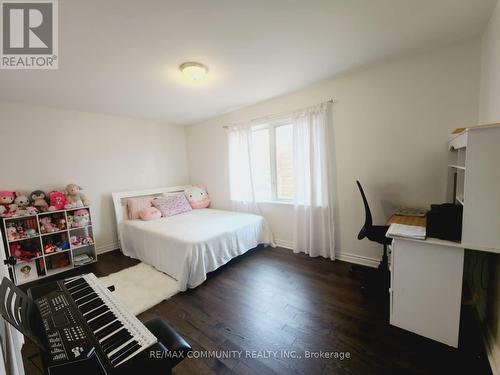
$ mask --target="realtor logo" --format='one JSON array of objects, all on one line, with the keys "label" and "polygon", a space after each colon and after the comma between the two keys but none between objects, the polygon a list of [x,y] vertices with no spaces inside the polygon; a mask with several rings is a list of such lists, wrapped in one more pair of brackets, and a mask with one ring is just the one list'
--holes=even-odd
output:
[{"label": "realtor logo", "polygon": [[0,69],[58,69],[58,23],[57,0],[33,0],[28,2],[17,0],[1,0],[1,15],[2,27],[0,65]]}]

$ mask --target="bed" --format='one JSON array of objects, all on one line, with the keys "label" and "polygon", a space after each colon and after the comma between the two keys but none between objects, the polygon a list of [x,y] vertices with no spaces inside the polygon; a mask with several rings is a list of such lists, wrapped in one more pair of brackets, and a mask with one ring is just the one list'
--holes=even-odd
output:
[{"label": "bed", "polygon": [[127,198],[143,196],[151,196],[181,192],[188,186],[118,193],[113,193],[113,198],[117,220],[117,227],[121,249],[123,254],[140,260],[171,276],[177,280],[181,291],[196,287],[205,281],[207,273],[214,271],[234,258],[261,244],[274,246],[273,238],[266,221],[262,216],[214,209],[202,209],[194,210],[173,216],[150,221],[129,220],[124,217],[124,205]]}]

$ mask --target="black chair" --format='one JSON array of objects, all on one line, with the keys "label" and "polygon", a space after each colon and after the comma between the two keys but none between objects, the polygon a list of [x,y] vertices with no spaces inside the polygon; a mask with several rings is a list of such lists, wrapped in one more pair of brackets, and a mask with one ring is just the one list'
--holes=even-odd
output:
[{"label": "black chair", "polygon": [[362,187],[359,181],[356,181],[358,187],[362,198],[365,210],[365,222],[359,233],[357,237],[359,241],[367,237],[371,241],[373,241],[383,245],[383,255],[382,260],[379,266],[379,270],[385,272],[388,270],[388,266],[387,245],[391,244],[392,239],[386,237],[386,233],[390,226],[382,225],[373,225],[371,212],[364,192]]}]

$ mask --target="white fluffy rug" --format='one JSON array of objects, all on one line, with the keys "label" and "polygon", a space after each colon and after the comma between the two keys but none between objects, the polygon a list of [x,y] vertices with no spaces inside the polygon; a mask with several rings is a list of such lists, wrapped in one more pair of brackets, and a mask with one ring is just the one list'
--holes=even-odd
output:
[{"label": "white fluffy rug", "polygon": [[174,279],[150,266],[142,263],[98,279],[107,287],[114,284],[115,290],[113,293],[119,301],[123,303],[126,308],[135,315],[137,315],[143,312],[178,293],[178,282]]}]

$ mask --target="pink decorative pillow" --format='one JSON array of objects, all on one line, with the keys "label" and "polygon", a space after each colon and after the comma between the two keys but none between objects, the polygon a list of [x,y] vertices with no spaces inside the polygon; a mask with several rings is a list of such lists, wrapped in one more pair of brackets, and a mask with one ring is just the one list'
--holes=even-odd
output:
[{"label": "pink decorative pillow", "polygon": [[153,206],[160,210],[163,217],[166,217],[175,215],[189,211],[193,210],[192,209],[189,203],[184,194],[179,194],[175,195],[155,198],[152,202]]},{"label": "pink decorative pillow", "polygon": [[134,220],[140,218],[140,213],[143,209],[151,207],[151,203],[153,199],[153,197],[139,197],[137,198],[131,198],[127,199],[127,203],[128,219]]},{"label": "pink decorative pillow", "polygon": [[153,207],[149,207],[140,211],[139,215],[141,220],[147,221],[161,218],[162,214],[161,213],[157,208]]}]

